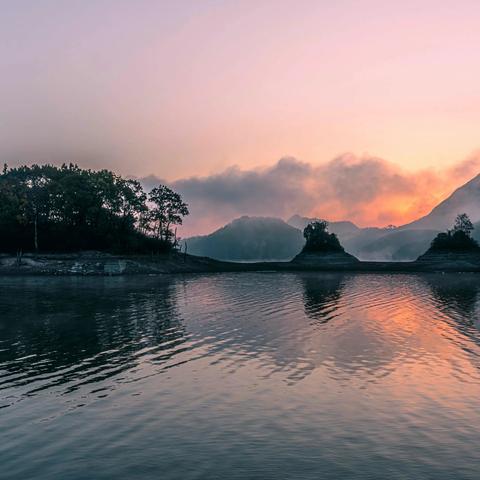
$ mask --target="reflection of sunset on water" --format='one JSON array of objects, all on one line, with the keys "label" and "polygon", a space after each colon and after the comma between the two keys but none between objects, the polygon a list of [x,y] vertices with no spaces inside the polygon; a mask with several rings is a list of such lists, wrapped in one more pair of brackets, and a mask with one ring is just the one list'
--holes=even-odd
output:
[{"label": "reflection of sunset on water", "polygon": [[[263,465],[264,458],[274,455],[277,477],[318,463],[334,478],[345,478],[345,472],[362,472],[359,478],[375,478],[380,468],[387,478],[461,479],[476,480],[480,417],[478,410],[480,391],[480,334],[475,325],[480,280],[474,275],[394,275],[315,273],[290,274],[249,273],[176,277],[85,279],[1,279],[0,304],[13,317],[1,317],[3,341],[0,353],[0,401],[6,441],[0,449],[6,465],[14,465],[17,454],[6,446],[40,415],[52,426],[56,438],[64,438],[72,428],[72,412],[83,412],[81,424],[76,424],[72,445],[100,438],[108,455],[128,424],[134,425],[136,445],[162,462],[172,443],[181,457],[187,450],[195,463],[212,462],[219,469],[218,454],[240,463],[249,455],[249,464]],[[32,445],[43,445],[49,437],[48,452],[58,452],[70,459],[69,452],[40,427],[30,434]],[[12,292],[22,286],[24,303],[17,303]],[[234,437],[236,451],[222,451]],[[18,470],[31,478],[28,462]],[[249,446],[258,440],[253,454]]]}]

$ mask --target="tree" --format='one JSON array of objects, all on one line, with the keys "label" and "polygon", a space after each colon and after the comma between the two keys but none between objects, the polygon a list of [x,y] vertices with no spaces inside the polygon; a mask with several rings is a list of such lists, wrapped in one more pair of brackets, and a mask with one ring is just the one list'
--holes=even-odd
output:
[{"label": "tree", "polygon": [[467,214],[464,213],[457,215],[453,228],[453,229],[438,234],[431,243],[430,251],[450,252],[453,251],[463,252],[470,251],[476,251],[480,248],[478,244],[471,236],[474,227]]},{"label": "tree", "polygon": [[24,201],[23,206],[23,221],[27,224],[33,224],[33,243],[35,251],[39,251],[39,228],[41,223],[45,223],[48,217],[50,204],[49,199],[49,188],[51,180],[49,174],[48,166],[33,165],[32,167],[21,167],[16,171],[18,180],[20,178],[20,187]]},{"label": "tree", "polygon": [[335,234],[328,232],[328,222],[324,220],[318,220],[310,223],[306,226],[303,232],[304,237],[306,241],[303,251],[315,251],[317,252],[322,251],[324,252],[329,251],[335,251],[339,252],[344,250]]},{"label": "tree", "polygon": [[309,223],[305,228],[303,232],[303,235],[307,243],[313,242],[318,237],[322,236],[327,232],[328,226],[328,222],[324,220],[314,221]]},{"label": "tree", "polygon": [[470,219],[466,213],[462,213],[462,214],[457,215],[454,225],[453,230],[455,232],[461,231],[465,233],[469,238],[474,229],[474,226]]},{"label": "tree", "polygon": [[177,241],[176,237],[170,227],[183,224],[183,217],[189,214],[188,205],[183,201],[181,196],[165,185],[160,185],[152,189],[147,198],[152,205],[150,212],[150,228],[156,238],[171,244],[175,245]]},{"label": "tree", "polygon": [[[176,242],[170,227],[182,223],[182,217],[188,213],[187,206],[176,193],[161,186],[152,192],[150,202],[140,183],[136,180],[126,179],[108,170],[95,171],[82,169],[74,164],[58,166],[47,165],[34,165],[0,169],[0,252],[25,251],[70,251],[93,250],[132,253],[167,252]],[[156,234],[152,235],[153,224]]]}]

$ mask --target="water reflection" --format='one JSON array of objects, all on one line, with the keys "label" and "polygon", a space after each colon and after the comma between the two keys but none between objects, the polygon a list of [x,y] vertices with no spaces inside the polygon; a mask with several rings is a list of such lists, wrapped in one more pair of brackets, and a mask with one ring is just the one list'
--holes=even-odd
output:
[{"label": "water reflection", "polygon": [[259,274],[186,277],[156,277],[136,279],[17,279],[4,282],[0,295],[0,304],[4,313],[0,319],[0,391],[16,392],[5,405],[46,390],[56,389],[62,395],[76,390],[87,384],[107,382],[106,391],[113,390],[120,383],[135,381],[164,372],[178,364],[208,358],[233,374],[252,364],[261,370],[264,379],[279,375],[289,386],[298,383],[322,367],[335,379],[362,378],[366,381],[377,381],[402,366],[404,361],[427,361],[432,354],[442,355],[443,337],[459,333],[477,343],[477,332],[471,329],[477,319],[477,300],[480,283],[475,276],[368,276],[306,273],[295,275],[288,274],[272,276]]},{"label": "water reflection", "polygon": [[[408,344],[413,334],[407,327],[412,318],[412,312],[403,306],[409,302],[409,292],[402,292],[402,298],[397,298],[388,278],[386,279],[372,277],[366,282],[361,277],[337,275],[322,276],[314,275],[310,277],[303,277],[305,311],[309,318],[314,318],[316,327],[305,340],[314,368],[324,366],[333,378],[347,381],[352,378],[362,378],[371,383],[390,374],[396,369],[400,357],[408,352]],[[392,300],[396,302],[395,312],[387,312]],[[385,306],[382,302],[389,297],[389,301]],[[387,314],[390,318],[387,325],[385,321]]]},{"label": "water reflection", "polygon": [[2,471],[10,480],[64,478],[85,479],[84,458],[99,480],[118,478],[156,478],[159,471],[164,479],[227,478],[319,478],[466,479],[477,480],[479,456],[480,334],[471,322],[477,317],[480,277],[391,275],[273,274],[245,274],[131,278],[28,279],[0,278],[0,402]]},{"label": "water reflection", "polygon": [[427,275],[423,277],[430,287],[435,301],[440,310],[452,316],[457,320],[461,319],[464,325],[480,327],[478,307],[478,299],[480,287],[480,280],[476,274],[452,274],[450,275]]},{"label": "water reflection", "polygon": [[319,323],[326,323],[333,318],[337,306],[342,296],[346,280],[346,276],[342,274],[327,273],[322,275],[311,275],[300,277],[303,284],[303,297],[305,312],[307,316]]},{"label": "water reflection", "polygon": [[87,283],[81,279],[65,279],[44,282],[40,279],[31,279],[4,285],[0,295],[0,300],[4,314],[0,319],[1,346],[0,355],[0,389],[31,386],[24,389],[23,395],[30,396],[40,391],[64,384],[68,385],[64,393],[75,390],[86,383],[95,383],[133,369],[138,363],[139,352],[148,351],[158,357],[165,355],[168,359],[184,341],[185,330],[181,322],[176,304],[176,283],[163,279],[144,280],[138,285],[121,278],[115,279],[92,279]]}]

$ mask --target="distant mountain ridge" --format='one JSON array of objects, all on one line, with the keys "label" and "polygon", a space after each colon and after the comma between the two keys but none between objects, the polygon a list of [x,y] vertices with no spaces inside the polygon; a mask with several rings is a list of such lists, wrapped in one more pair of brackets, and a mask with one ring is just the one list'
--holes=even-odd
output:
[{"label": "distant mountain ridge", "polygon": [[279,218],[269,217],[255,217],[243,216],[208,235],[192,237],[185,240],[189,254],[204,256],[222,260],[250,261],[261,260],[291,260],[302,248],[304,243],[303,232],[289,225]]},{"label": "distant mountain ridge", "polygon": [[445,230],[451,227],[457,214],[462,213],[466,213],[474,223],[480,222],[480,173],[465,184],[458,188],[448,197],[431,210],[429,214],[399,228],[404,230],[409,229],[424,229]]},{"label": "distant mountain ridge", "polygon": [[[457,189],[425,216],[415,221],[397,228],[383,228],[373,227],[361,228],[349,221],[337,221],[329,223],[329,231],[336,234],[346,251],[362,260],[394,261],[403,261],[414,260],[428,249],[432,240],[440,232],[452,227],[456,214],[467,213],[476,226],[473,237],[480,241],[480,175],[478,175]],[[263,260],[290,260],[298,254],[304,245],[303,230],[308,223],[318,219],[294,215],[286,221],[273,217],[240,217],[209,235],[187,238],[188,252],[195,255],[209,256],[216,259],[244,261]]]},{"label": "distant mountain ridge", "polygon": [[[335,221],[333,222],[329,222],[329,231],[338,235],[343,235],[354,234],[358,233],[361,229],[356,225],[352,222],[348,221]],[[304,217],[297,214],[289,218],[286,223],[302,231],[309,223],[316,220],[321,220],[318,218],[314,218]]]}]

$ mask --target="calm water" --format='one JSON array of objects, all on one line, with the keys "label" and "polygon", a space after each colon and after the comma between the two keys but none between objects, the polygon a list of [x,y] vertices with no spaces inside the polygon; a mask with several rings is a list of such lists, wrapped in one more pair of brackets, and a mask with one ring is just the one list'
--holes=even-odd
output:
[{"label": "calm water", "polygon": [[259,273],[157,278],[0,278],[0,476],[1,480],[91,479],[480,479],[480,360],[479,303],[480,275],[410,275],[263,274]]}]

